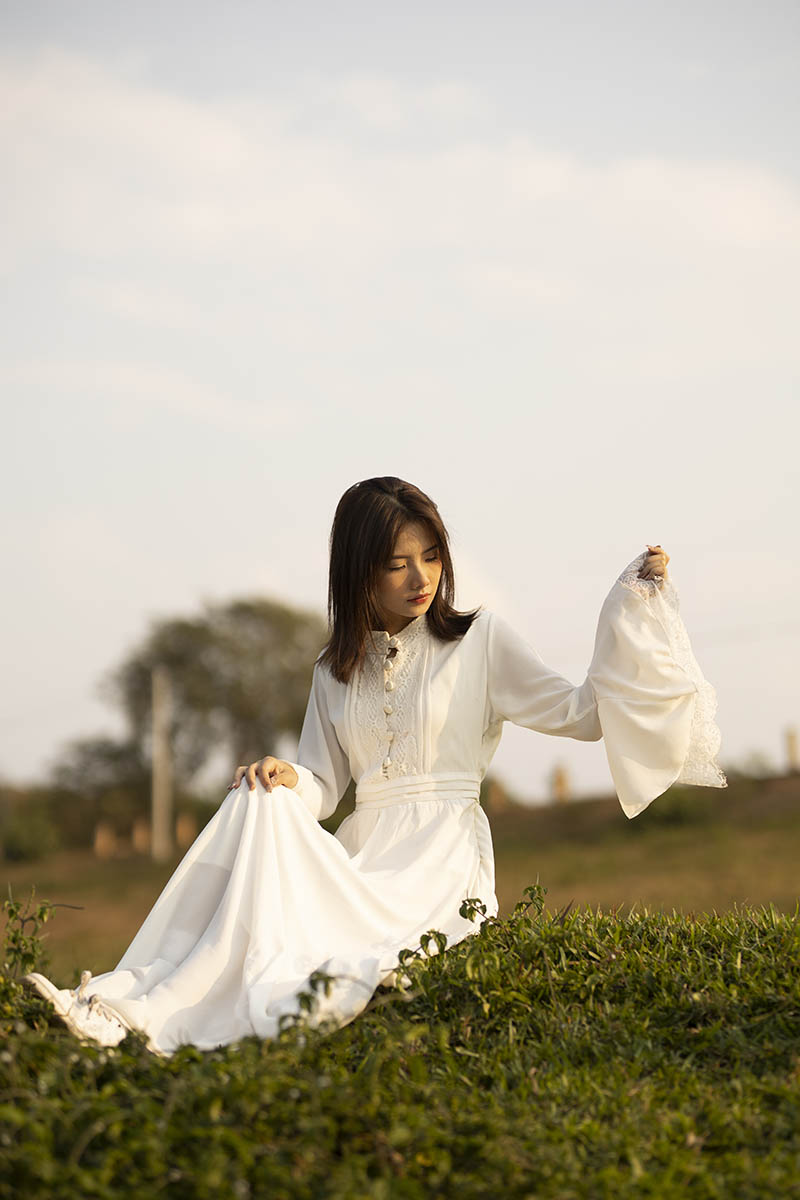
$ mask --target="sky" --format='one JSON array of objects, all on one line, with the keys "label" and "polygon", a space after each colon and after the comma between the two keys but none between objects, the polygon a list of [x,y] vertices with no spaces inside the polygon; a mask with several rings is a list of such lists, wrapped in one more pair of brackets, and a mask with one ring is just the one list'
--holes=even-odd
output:
[{"label": "sky", "polygon": [[[722,767],[785,766],[785,729],[800,726],[797,528],[800,353],[800,164],[798,140],[800,9],[794,2],[471,2],[213,3],[6,2],[0,10],[0,201],[3,615],[0,779],[22,782],[48,779],[69,740],[121,728],[102,694],[102,680],[159,618],[197,613],[206,602],[260,594],[323,612],[328,530],[339,495],[355,480],[388,473],[412,480],[433,496],[451,530],[461,605],[483,604],[504,614],[552,667],[579,685],[585,677],[603,597],[648,541],[665,546],[695,655],[718,695]],[[542,801],[555,765],[566,766],[576,796],[612,790],[602,747],[508,728],[493,769],[519,799]]]}]

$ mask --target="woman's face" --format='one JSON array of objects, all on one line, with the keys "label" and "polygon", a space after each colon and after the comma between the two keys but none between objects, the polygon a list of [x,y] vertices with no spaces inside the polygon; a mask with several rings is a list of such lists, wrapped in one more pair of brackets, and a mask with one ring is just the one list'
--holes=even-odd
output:
[{"label": "woman's face", "polygon": [[379,572],[376,598],[383,621],[383,627],[391,635],[399,632],[413,619],[428,611],[436,593],[441,579],[442,567],[437,540],[429,527],[413,522],[402,529],[393,548],[392,558]]}]

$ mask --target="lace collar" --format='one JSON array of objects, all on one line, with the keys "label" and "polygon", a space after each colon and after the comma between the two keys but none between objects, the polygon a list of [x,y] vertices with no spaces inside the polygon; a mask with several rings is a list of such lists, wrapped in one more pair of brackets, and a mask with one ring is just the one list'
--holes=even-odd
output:
[{"label": "lace collar", "polygon": [[398,633],[390,636],[386,630],[371,630],[367,640],[367,654],[385,656],[388,650],[394,648],[399,652],[406,650],[416,642],[427,631],[427,614],[423,614],[413,619]]}]

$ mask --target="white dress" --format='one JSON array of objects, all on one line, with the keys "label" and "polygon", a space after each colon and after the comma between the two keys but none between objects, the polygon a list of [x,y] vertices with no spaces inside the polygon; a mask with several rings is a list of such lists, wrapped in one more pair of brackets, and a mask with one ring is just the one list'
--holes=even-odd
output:
[{"label": "white dress", "polygon": [[[400,949],[417,947],[425,931],[441,930],[452,944],[475,932],[478,925],[458,915],[464,898],[481,898],[490,916],[497,913],[491,832],[478,798],[480,783],[496,749],[506,720],[543,733],[605,742],[611,775],[625,815],[633,818],[674,782],[721,787],[727,782],[715,759],[721,739],[714,718],[717,700],[693,656],[671,581],[656,584],[636,578],[643,554],[615,582],[601,610],[593,658],[584,682],[577,687],[555,672],[498,616],[482,611],[464,638],[445,644],[431,634],[423,614],[394,637],[376,632],[364,668],[345,686],[317,665],[297,755],[298,787],[232,791],[186,854],[116,968],[91,980],[87,989],[147,1036],[151,1048],[167,1055],[186,1042],[205,1050],[250,1035],[274,1037],[284,1014],[298,1013],[298,998],[316,969],[337,977],[327,996],[319,990],[311,1020],[345,1024],[363,1009],[378,983],[393,979]],[[352,776],[356,783],[356,807],[332,836],[317,821],[333,813]]]}]

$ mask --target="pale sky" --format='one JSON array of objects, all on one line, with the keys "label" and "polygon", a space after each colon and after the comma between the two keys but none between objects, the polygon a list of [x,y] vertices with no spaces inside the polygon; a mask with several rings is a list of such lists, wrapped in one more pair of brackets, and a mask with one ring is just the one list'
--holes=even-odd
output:
[{"label": "pale sky", "polygon": [[[797,532],[800,353],[800,167],[798,153],[800,6],[781,2],[365,3],[6,2],[0,11],[2,350],[3,619],[0,778],[42,780],[68,739],[118,728],[97,686],[158,617],[196,613],[203,602],[259,593],[323,611],[328,528],[339,494],[357,478],[397,473],[432,493],[452,531],[461,602],[500,610],[554,668],[580,684],[588,667],[600,605],[619,572],[651,541],[665,546],[698,662],[718,693],[723,768],[759,752],[783,767],[785,727],[800,726]],[[522,799],[543,799],[554,764],[566,764],[578,795],[612,788],[603,748],[509,729],[494,770]]]}]

